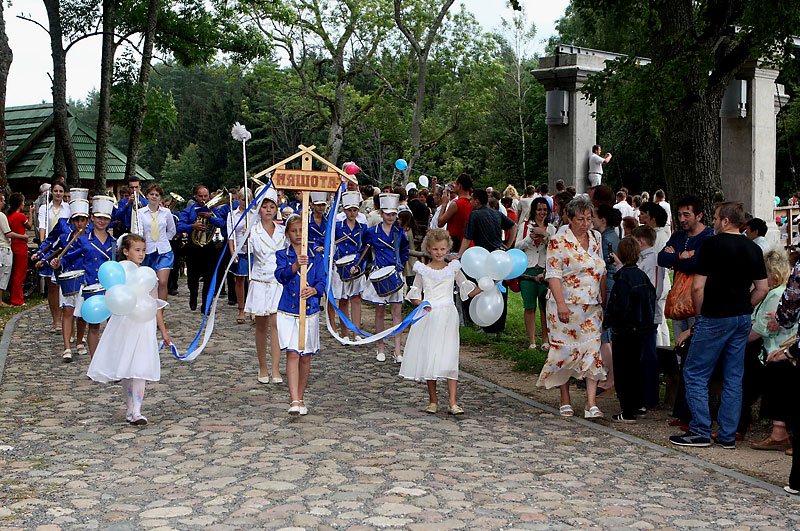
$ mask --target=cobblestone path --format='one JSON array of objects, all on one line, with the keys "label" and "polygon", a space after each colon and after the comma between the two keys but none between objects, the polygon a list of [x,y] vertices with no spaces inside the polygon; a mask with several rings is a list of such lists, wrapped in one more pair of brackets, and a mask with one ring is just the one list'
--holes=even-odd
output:
[{"label": "cobblestone path", "polygon": [[[89,357],[62,364],[58,337],[47,332],[46,306],[29,311],[17,324],[0,386],[0,529],[123,529],[252,528],[361,529],[391,527],[411,529],[490,528],[547,529],[590,527],[753,529],[800,528],[800,505],[795,500],[645,446],[562,419],[463,378],[459,388],[466,415],[457,419],[444,413],[427,415],[425,386],[398,380],[396,364],[375,362],[373,349],[339,347],[323,331],[323,352],[313,359],[307,417],[289,418],[286,412],[289,400],[285,385],[258,385],[252,326],[235,324],[235,313],[226,305],[220,313],[211,347],[194,362],[181,362],[162,351],[162,382],[148,385],[143,410],[151,424],[140,429],[125,424],[120,385],[95,384],[85,376]],[[173,297],[167,325],[184,348],[197,328],[198,314],[189,312],[184,297]],[[447,402],[442,388],[439,401]]]}]

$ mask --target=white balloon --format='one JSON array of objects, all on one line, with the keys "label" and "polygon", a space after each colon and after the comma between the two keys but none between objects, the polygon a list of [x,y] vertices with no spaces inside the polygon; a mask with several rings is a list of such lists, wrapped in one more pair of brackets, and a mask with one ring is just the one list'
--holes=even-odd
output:
[{"label": "white balloon", "polygon": [[[504,307],[504,303],[502,295],[497,288],[495,290],[482,293],[476,309],[476,315],[481,322],[488,323],[481,326],[487,326],[496,322],[501,317]],[[473,302],[470,307],[472,307]]]},{"label": "white balloon", "polygon": [[427,176],[423,175],[422,174],[419,178],[419,184],[423,187],[428,187],[429,183],[429,180]]},{"label": "white balloon", "polygon": [[135,263],[129,260],[125,260],[120,262],[120,266],[121,265],[125,271],[126,277],[126,283],[130,282],[138,267]]},{"label": "white balloon", "polygon": [[473,246],[465,251],[460,260],[462,269],[467,276],[478,279],[486,275],[485,265],[490,253],[485,249],[481,247]]},{"label": "white balloon", "polygon": [[158,280],[155,271],[149,267],[139,267],[131,276],[128,284],[137,294],[148,293],[156,286]]},{"label": "white balloon", "polygon": [[469,311],[470,319],[477,325],[483,327],[488,326],[492,323],[484,322],[479,314],[478,309],[480,304],[481,304],[480,300],[484,295],[484,293],[480,293],[473,298],[470,303],[469,307]]},{"label": "white balloon", "polygon": [[137,322],[143,323],[155,318],[157,311],[157,300],[147,294],[139,294],[136,299],[135,306],[129,317],[133,320]]},{"label": "white balloon", "polygon": [[491,290],[495,285],[494,281],[488,276],[483,276],[478,281],[478,287],[485,292]]},{"label": "white balloon", "polygon": [[406,192],[407,192],[411,190],[412,189],[416,189],[416,184],[412,182],[410,182],[405,186]]},{"label": "white balloon", "polygon": [[496,250],[490,253],[486,261],[485,270],[486,268],[486,275],[496,280],[501,280],[505,278],[509,275],[513,267],[513,260],[506,251],[500,250]]},{"label": "white balloon", "polygon": [[126,284],[118,284],[108,289],[105,294],[106,305],[111,312],[116,315],[129,315],[134,309],[136,301],[136,296],[132,289]]}]

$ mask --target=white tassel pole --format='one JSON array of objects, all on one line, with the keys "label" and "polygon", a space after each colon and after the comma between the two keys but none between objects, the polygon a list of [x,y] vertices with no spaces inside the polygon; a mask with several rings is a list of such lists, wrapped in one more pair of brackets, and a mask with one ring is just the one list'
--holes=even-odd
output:
[{"label": "white tassel pole", "polygon": [[[248,193],[247,160],[246,151],[246,143],[252,136],[250,132],[242,125],[236,121],[231,131],[232,137],[236,140],[242,142],[243,157],[244,191],[244,200],[249,206]],[[247,242],[248,276],[249,279],[252,274],[252,262],[250,252],[249,237]],[[245,220],[245,234],[249,234],[249,208],[244,212]]]}]

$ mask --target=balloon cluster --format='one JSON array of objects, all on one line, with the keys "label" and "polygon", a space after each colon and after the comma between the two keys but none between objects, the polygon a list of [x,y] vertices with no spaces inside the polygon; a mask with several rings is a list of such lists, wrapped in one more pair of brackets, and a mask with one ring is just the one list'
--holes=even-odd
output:
[{"label": "balloon cluster", "polygon": [[527,257],[523,251],[518,249],[512,249],[508,251],[496,250],[492,252],[480,247],[471,247],[464,252],[461,259],[462,270],[469,276],[478,279],[478,286],[483,292],[474,297],[469,307],[470,317],[475,324],[483,327],[491,325],[499,319],[505,306],[497,281],[507,280],[516,278],[526,272],[528,263]]},{"label": "balloon cluster", "polygon": [[128,260],[122,262],[108,261],[102,264],[98,270],[98,279],[106,291],[104,295],[99,295],[88,298],[81,307],[82,318],[89,323],[97,324],[107,319],[112,315],[125,315],[137,322],[143,323],[153,319],[156,315],[158,307],[156,299],[149,294],[157,284],[157,275],[151,267],[140,267]]}]

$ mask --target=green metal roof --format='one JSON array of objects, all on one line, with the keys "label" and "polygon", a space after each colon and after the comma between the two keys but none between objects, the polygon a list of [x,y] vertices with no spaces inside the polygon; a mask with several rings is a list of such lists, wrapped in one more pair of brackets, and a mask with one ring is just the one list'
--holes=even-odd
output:
[{"label": "green metal roof", "polygon": [[[5,114],[7,141],[7,172],[9,180],[33,177],[47,179],[51,178],[54,174],[53,162],[55,147],[52,113],[52,103],[27,106],[5,108]],[[90,127],[81,122],[70,113],[68,124],[77,158],[81,180],[93,180],[95,167],[96,137]],[[113,146],[109,146],[107,181],[120,181],[124,179],[127,157]],[[137,164],[136,174],[143,180],[153,180],[152,176]]]}]

